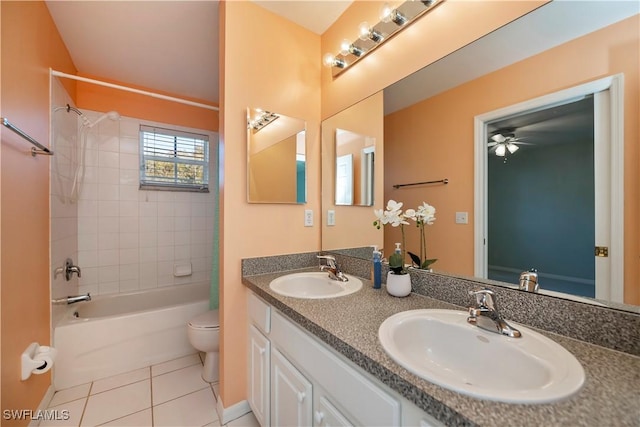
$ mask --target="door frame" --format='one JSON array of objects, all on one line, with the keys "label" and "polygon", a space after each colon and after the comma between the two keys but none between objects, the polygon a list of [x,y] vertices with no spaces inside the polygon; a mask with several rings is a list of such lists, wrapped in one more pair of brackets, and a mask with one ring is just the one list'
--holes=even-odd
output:
[{"label": "door frame", "polygon": [[608,275],[608,289],[599,289],[596,281],[596,297],[616,302],[623,303],[624,299],[624,105],[624,74],[617,74],[600,79],[475,116],[474,121],[474,247],[474,276],[487,279],[488,259],[486,240],[488,232],[487,173],[487,159],[488,123],[518,114],[540,110],[567,103],[571,100],[602,91],[610,90],[610,146],[611,150],[610,165],[611,176],[610,189],[611,204],[610,209],[610,234],[611,240],[609,246],[610,271]]}]

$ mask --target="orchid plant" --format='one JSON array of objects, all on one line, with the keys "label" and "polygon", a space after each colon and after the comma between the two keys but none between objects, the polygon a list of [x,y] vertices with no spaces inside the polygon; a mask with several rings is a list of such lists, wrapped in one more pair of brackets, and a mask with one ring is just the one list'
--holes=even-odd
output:
[{"label": "orchid plant", "polygon": [[420,229],[420,256],[408,252],[415,266],[421,269],[426,269],[438,259],[426,259],[426,248],[425,225],[431,225],[435,219],[435,208],[424,202],[417,210],[411,209],[407,209],[404,213],[402,210],[403,203],[391,199],[388,202],[385,210],[379,209],[374,210],[374,214],[377,218],[372,224],[379,229],[385,225],[389,224],[393,227],[400,227],[402,238],[402,246],[400,254],[394,253],[389,258],[389,266],[394,274],[406,274],[407,272],[404,262],[406,257],[405,246],[405,240],[404,225],[411,225],[407,220],[412,220],[416,222],[416,226]]}]

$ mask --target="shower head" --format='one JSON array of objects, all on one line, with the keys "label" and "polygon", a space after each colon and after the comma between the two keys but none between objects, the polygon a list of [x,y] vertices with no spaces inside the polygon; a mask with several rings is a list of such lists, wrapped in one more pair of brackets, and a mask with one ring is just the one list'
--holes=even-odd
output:
[{"label": "shower head", "polygon": [[93,127],[100,122],[107,118],[108,118],[113,121],[117,121],[120,117],[119,113],[115,111],[111,111],[102,115],[96,120],[93,122],[88,124],[88,127],[91,128]]}]

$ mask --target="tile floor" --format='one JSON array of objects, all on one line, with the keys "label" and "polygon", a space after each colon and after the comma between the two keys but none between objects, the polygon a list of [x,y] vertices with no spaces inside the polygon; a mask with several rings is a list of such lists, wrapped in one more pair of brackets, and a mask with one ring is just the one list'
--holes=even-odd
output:
[{"label": "tile floor", "polygon": [[[201,379],[202,364],[204,355],[195,354],[188,356],[67,389],[58,391],[54,394],[48,409],[61,411],[68,410],[69,420],[45,421],[40,422],[40,427],[59,426],[106,426],[137,427],[156,426],[185,427],[220,426],[216,408],[218,383],[210,384]],[[224,425],[230,427],[260,427],[252,413]]]}]

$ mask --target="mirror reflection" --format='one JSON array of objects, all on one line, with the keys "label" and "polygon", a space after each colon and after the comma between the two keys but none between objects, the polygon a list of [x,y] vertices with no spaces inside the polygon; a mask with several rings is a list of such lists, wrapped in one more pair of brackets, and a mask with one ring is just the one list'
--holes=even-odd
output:
[{"label": "mirror reflection", "polygon": [[335,134],[336,172],[336,184],[335,188],[336,200],[335,205],[349,205],[372,206],[374,199],[374,172],[375,138],[347,130],[338,128]]},{"label": "mirror reflection", "polygon": [[[505,121],[485,128],[484,150],[478,150],[474,142],[474,121],[478,116],[569,88],[619,74],[624,75],[624,156],[620,165],[621,180],[612,182],[611,191],[624,194],[624,200],[632,200],[640,189],[636,166],[638,129],[628,124],[637,123],[640,30],[637,7],[623,2],[551,2],[518,20],[385,89],[384,94],[384,201],[391,199],[403,202],[405,207],[413,207],[425,202],[436,207],[438,221],[429,229],[427,244],[430,255],[439,260],[435,271],[463,277],[487,278],[475,266],[476,241],[496,240],[496,233],[510,242],[510,248],[500,256],[492,255],[492,266],[500,268],[516,247],[529,262],[519,263],[507,277],[497,278],[517,287],[517,271],[538,267],[533,251],[543,252],[552,246],[574,245],[570,237],[547,236],[544,242],[517,237],[506,226],[523,218],[523,212],[530,213],[528,222],[540,235],[546,232],[546,221],[542,209],[554,216],[551,203],[518,193],[513,179],[500,178],[493,191],[512,194],[502,205],[508,204],[511,209],[503,211],[493,208],[487,218],[493,237],[487,235],[476,223],[475,185],[485,185],[475,171],[476,156],[504,165],[489,145],[496,134],[518,139],[515,149],[505,144],[507,164],[520,156],[527,168],[540,171],[550,183],[545,190],[551,195],[570,178],[555,177],[540,163],[553,157],[565,170],[574,166],[574,156],[554,156],[553,148],[541,149],[538,162],[523,157],[529,147],[522,128],[511,135],[507,131],[514,126]],[[629,238],[640,225],[639,206],[624,203],[624,266],[615,267],[625,294],[613,302],[640,305],[640,280],[637,274],[638,240]],[[594,238],[589,238],[588,248],[582,244],[580,250],[590,258],[587,268],[564,269],[563,258],[574,255],[571,248],[555,255],[562,268],[551,274],[539,275],[542,289],[554,279],[553,274],[584,280],[588,293],[567,289],[563,290],[593,297]],[[392,185],[446,177],[450,178],[447,186],[420,186],[395,189]],[[541,45],[540,29],[557,21],[558,38],[550,45]],[[385,256],[400,240],[399,229],[384,231]],[[323,238],[323,250],[362,246],[338,244],[331,238],[334,234]],[[369,224],[373,218],[372,209],[361,213],[361,222]],[[507,44],[519,47],[515,57],[503,47]],[[417,247],[418,243],[408,234],[406,247]],[[577,16],[590,16],[589,26],[578,28],[587,21]],[[539,139],[549,140],[549,136],[540,134]]]},{"label": "mirror reflection", "polygon": [[306,123],[302,120],[275,113],[258,108],[247,108],[247,125],[248,203],[279,203],[302,204],[306,203]]}]

